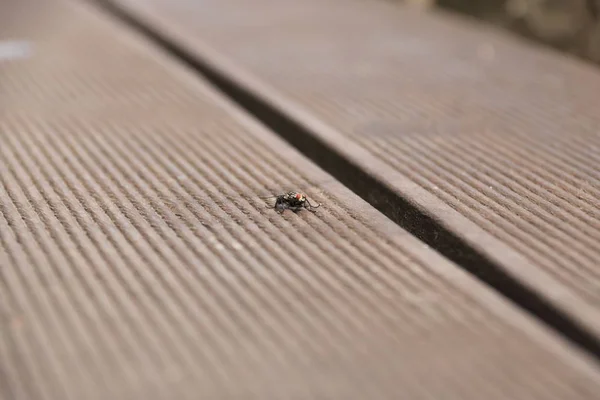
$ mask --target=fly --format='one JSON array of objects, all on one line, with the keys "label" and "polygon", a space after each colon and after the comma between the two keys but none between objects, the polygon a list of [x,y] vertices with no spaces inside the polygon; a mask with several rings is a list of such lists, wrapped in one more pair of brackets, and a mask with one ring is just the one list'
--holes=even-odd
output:
[{"label": "fly", "polygon": [[274,196],[267,197],[264,199],[271,198],[276,198],[276,201],[274,207],[277,211],[281,213],[287,209],[288,209],[296,213],[302,209],[306,209],[314,213],[316,208],[320,207],[320,204],[313,206],[310,202],[305,194],[300,192],[291,191],[287,193]]}]

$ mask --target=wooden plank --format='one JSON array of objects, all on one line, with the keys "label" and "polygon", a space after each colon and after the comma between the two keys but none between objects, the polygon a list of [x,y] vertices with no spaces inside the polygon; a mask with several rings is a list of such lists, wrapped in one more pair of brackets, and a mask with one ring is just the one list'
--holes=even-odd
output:
[{"label": "wooden plank", "polygon": [[[0,123],[0,397],[8,399],[169,399],[398,398],[491,399],[495,398],[594,399],[600,390],[598,368],[586,357],[398,227],[221,96],[206,83],[142,39],[86,3],[24,0],[0,6],[0,37],[29,41],[36,50],[30,58],[0,63],[3,95]],[[276,214],[259,196],[299,187],[323,205],[316,214],[308,212]]]}]

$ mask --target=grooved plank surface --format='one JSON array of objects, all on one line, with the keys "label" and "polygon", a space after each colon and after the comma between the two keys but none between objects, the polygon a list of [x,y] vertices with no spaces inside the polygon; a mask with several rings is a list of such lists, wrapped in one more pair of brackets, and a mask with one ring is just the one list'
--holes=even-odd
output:
[{"label": "grooved plank surface", "polygon": [[305,126],[469,241],[473,246],[567,312],[600,336],[600,112],[600,71],[560,55],[533,47],[502,33],[453,17],[419,13],[385,1],[339,0],[280,1],[208,0],[198,4],[188,0],[120,0],[116,1],[191,51],[207,60]]},{"label": "grooved plank surface", "polygon": [[[0,5],[0,38],[30,42],[29,57],[1,61],[0,177],[0,399],[40,399],[366,399],[595,399],[600,391],[599,371],[589,360],[397,227],[218,95],[209,86],[87,3],[24,0]],[[276,214],[259,196],[298,186],[323,205],[318,213]]]}]

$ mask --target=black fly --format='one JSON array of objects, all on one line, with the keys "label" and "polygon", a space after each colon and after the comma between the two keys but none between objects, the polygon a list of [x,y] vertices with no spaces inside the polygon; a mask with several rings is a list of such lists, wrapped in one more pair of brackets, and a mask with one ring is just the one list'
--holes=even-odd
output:
[{"label": "black fly", "polygon": [[275,196],[267,197],[265,198],[276,198],[276,201],[274,207],[277,211],[281,213],[285,210],[288,209],[296,213],[297,212],[304,208],[315,213],[317,211],[313,210],[321,206],[320,205],[314,206],[310,203],[305,194],[298,192],[291,191],[287,193]]}]

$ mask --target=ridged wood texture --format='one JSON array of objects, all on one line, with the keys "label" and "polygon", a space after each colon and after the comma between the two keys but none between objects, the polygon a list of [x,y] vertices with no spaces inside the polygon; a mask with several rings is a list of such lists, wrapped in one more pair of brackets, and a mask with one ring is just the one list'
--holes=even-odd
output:
[{"label": "ridged wood texture", "polygon": [[[393,224],[218,95],[210,87],[142,39],[86,3],[23,1],[0,4],[0,38],[30,41],[30,57],[1,61],[0,169],[0,399],[40,399],[382,399],[595,399],[600,391],[599,372],[584,357]],[[259,197],[285,189],[301,188],[322,205],[318,213],[278,214]]]}]

